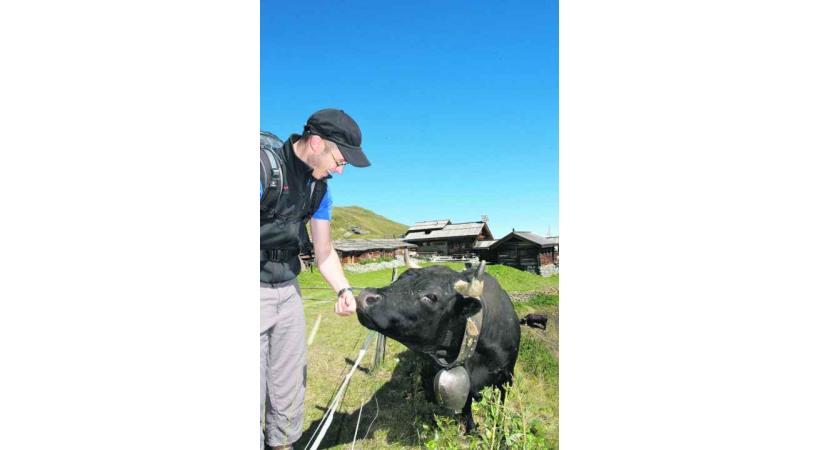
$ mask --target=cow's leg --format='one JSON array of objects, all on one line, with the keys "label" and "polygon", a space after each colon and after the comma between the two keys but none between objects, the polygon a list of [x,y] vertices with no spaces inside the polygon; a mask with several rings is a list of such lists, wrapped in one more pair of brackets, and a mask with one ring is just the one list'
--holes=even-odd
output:
[{"label": "cow's leg", "polygon": [[481,402],[483,398],[483,396],[481,392],[475,392],[471,391],[470,393],[470,397],[476,401]]},{"label": "cow's leg", "polygon": [[466,404],[462,410],[462,414],[465,419],[465,434],[469,434],[473,433],[476,429],[476,425],[473,418],[471,406],[472,404],[472,397],[468,397]]},{"label": "cow's leg", "polygon": [[507,391],[507,385],[512,386],[514,377],[511,370],[504,370],[504,378],[501,383],[495,386],[500,390],[500,400],[502,405],[505,404],[506,397]]}]

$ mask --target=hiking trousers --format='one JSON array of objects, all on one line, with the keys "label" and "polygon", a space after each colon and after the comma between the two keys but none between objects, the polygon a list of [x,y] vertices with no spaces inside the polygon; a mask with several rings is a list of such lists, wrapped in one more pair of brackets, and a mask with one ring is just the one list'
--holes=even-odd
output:
[{"label": "hiking trousers", "polygon": [[294,443],[301,437],[304,414],[304,403],[307,369],[307,350],[305,334],[305,320],[298,280],[294,279],[286,282],[273,284],[260,283],[260,418],[262,432],[260,448],[264,450],[264,445],[277,446]]}]

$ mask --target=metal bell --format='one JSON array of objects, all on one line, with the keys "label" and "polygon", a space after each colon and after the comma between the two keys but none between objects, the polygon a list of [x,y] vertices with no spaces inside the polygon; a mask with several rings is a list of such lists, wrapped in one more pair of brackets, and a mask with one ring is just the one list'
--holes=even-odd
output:
[{"label": "metal bell", "polygon": [[456,412],[460,412],[465,405],[468,398],[470,383],[469,376],[466,370],[463,366],[457,366],[450,369],[442,369],[435,375],[433,386],[436,399],[439,403],[452,409]]}]

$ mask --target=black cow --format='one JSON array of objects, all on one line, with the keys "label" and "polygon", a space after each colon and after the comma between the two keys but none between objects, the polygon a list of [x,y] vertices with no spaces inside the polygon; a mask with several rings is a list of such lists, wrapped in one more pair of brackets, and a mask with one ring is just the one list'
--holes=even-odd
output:
[{"label": "black cow", "polygon": [[547,329],[546,328],[548,320],[548,316],[541,314],[536,314],[532,313],[528,314],[520,320],[520,324],[525,324],[533,328]]},{"label": "black cow", "polygon": [[468,319],[483,308],[483,316],[475,349],[463,363],[470,380],[469,394],[462,410],[468,434],[475,428],[471,407],[473,399],[480,400],[480,389],[491,385],[501,389],[502,401],[505,394],[503,384],[512,381],[520,339],[520,325],[509,297],[494,277],[483,273],[483,263],[480,268],[458,272],[443,266],[435,266],[422,269],[410,268],[391,284],[384,288],[364,288],[357,298],[357,313],[359,322],[367,328],[377,331],[400,342],[412,350],[429,356],[430,367],[422,371],[428,398],[432,397],[433,376],[441,367],[441,361],[453,363],[459,354]]}]

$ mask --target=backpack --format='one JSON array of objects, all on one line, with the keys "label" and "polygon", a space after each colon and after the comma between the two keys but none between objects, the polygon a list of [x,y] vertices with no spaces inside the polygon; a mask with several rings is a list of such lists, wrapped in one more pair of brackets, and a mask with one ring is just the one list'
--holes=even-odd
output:
[{"label": "backpack", "polygon": [[[283,141],[270,132],[260,131],[260,182],[262,189],[260,204],[260,212],[274,212],[282,193],[285,179],[285,167],[279,152],[284,145]],[[327,189],[326,180],[332,178],[328,175],[327,179],[313,180],[310,184],[310,192],[309,217],[318,209]]]}]

